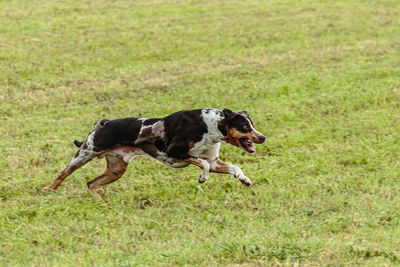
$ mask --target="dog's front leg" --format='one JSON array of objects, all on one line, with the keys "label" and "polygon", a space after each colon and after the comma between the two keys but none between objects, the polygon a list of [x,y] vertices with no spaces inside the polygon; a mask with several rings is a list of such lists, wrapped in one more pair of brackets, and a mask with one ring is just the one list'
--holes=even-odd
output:
[{"label": "dog's front leg", "polygon": [[211,162],[210,167],[210,171],[213,172],[220,173],[231,174],[236,178],[238,178],[241,183],[247,186],[251,186],[251,180],[247,177],[244,174],[240,168],[234,165],[229,164],[224,162],[217,158],[215,161]]},{"label": "dog's front leg", "polygon": [[186,162],[192,164],[196,165],[202,169],[202,173],[200,174],[199,179],[198,178],[199,183],[203,183],[208,179],[209,175],[210,165],[208,161],[200,158],[191,156],[183,152],[183,151],[187,151],[187,143],[185,138],[184,140],[180,140],[171,142],[171,143],[166,151],[167,155],[172,158],[181,159]]},{"label": "dog's front leg", "polygon": [[200,175],[198,179],[199,183],[203,183],[207,180],[209,176],[210,166],[209,162],[203,159],[197,158],[191,157],[193,158],[188,158],[183,161],[196,165],[202,169],[202,173]]}]

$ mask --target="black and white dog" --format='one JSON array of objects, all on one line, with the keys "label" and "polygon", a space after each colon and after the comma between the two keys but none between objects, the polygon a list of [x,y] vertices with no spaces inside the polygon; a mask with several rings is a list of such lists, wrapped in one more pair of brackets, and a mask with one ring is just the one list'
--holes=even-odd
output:
[{"label": "black and white dog", "polygon": [[101,198],[96,189],[101,186],[114,182],[124,174],[130,161],[137,155],[148,155],[172,167],[180,168],[193,164],[201,168],[202,172],[198,180],[201,184],[207,180],[210,171],[220,173],[232,174],[248,187],[252,183],[243,173],[239,167],[222,162],[219,158],[219,152],[221,141],[237,146],[249,153],[255,153],[254,143],[263,144],[266,137],[254,129],[254,125],[246,111],[234,112],[227,109],[222,110],[212,109],[196,109],[179,111],[163,118],[128,118],[112,120],[102,120],[95,123],[88,136],[83,142],[73,141],[79,148],[71,162],[58,176],[50,186],[42,189],[47,190],[54,190],[62,183],[64,179],[76,170],[94,158],[106,156],[107,168],[103,174],[87,183],[89,189],[94,197]]}]

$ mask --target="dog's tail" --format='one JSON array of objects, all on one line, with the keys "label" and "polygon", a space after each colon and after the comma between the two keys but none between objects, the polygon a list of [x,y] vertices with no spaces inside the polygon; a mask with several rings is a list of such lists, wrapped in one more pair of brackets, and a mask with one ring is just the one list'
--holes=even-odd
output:
[{"label": "dog's tail", "polygon": [[81,145],[85,142],[81,142],[77,140],[74,140],[74,143],[78,148],[82,146]]}]

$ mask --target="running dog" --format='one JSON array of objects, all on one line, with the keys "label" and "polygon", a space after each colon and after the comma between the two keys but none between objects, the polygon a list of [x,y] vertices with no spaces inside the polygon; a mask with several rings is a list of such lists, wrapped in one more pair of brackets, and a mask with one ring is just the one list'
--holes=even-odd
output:
[{"label": "running dog", "polygon": [[212,109],[196,109],[179,111],[163,118],[127,118],[112,120],[106,119],[96,122],[85,140],[81,143],[75,139],[74,143],[79,149],[70,163],[58,176],[50,186],[43,188],[43,190],[54,190],[71,174],[79,168],[96,157],[105,157],[107,161],[107,167],[104,173],[86,184],[94,198],[102,198],[97,191],[98,187],[111,183],[119,179],[126,171],[130,161],[137,155],[148,155],[171,167],[179,168],[194,164],[202,169],[198,182],[204,183],[209,176],[209,172],[230,174],[239,179],[241,183],[247,186],[251,185],[250,179],[245,176],[239,167],[222,162],[219,158],[219,151],[221,142],[225,142],[238,147],[249,153],[255,153],[254,143],[263,144],[266,137],[254,129],[254,125],[246,111],[236,112],[226,109],[222,110]]}]

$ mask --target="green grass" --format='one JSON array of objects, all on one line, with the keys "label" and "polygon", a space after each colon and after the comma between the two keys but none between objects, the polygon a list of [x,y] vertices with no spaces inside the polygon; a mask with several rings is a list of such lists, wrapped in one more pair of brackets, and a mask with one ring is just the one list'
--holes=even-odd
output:
[{"label": "green grass", "polygon": [[[137,266],[294,265],[360,265],[379,266],[400,265],[400,138],[400,2],[396,0],[376,1],[319,1],[315,0],[225,1],[21,1],[0,1],[0,136],[0,265],[5,266]],[[50,184],[75,153],[73,139],[82,140],[96,120],[133,116],[158,117],[180,110],[203,107],[228,108],[235,110],[248,110],[258,130],[267,136],[266,144],[257,146],[257,155],[246,154],[237,148],[225,145],[221,150],[221,159],[240,166],[254,184],[248,189],[229,175],[211,174],[206,184],[197,184],[199,168],[172,169],[148,158],[137,158],[121,180],[102,189],[105,202],[96,202],[88,192],[86,182],[102,172],[105,165],[104,160],[95,160],[69,177],[55,193],[42,193],[39,188]]]}]

